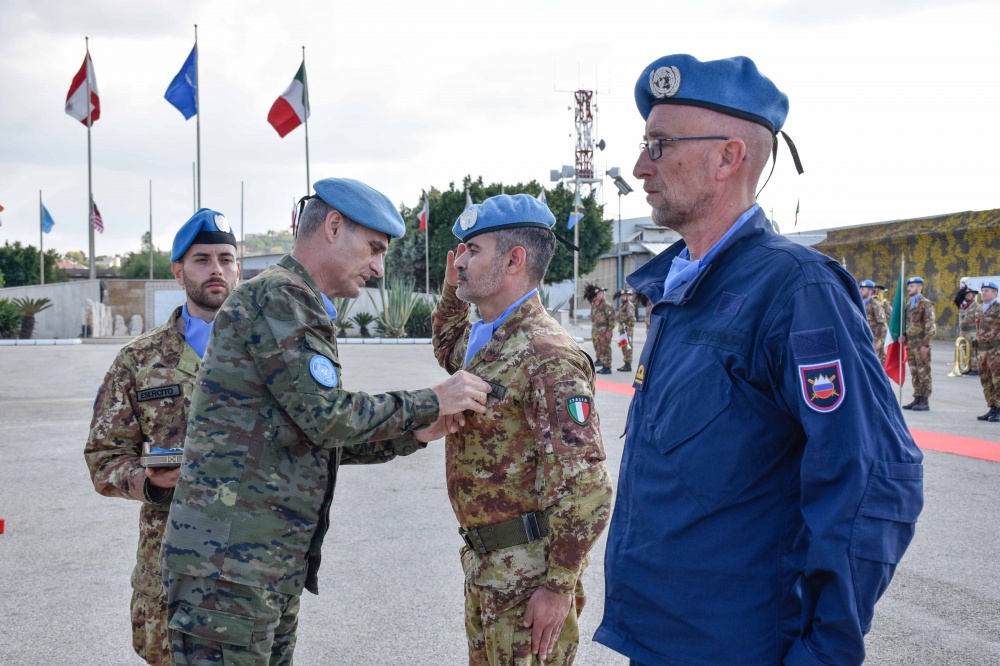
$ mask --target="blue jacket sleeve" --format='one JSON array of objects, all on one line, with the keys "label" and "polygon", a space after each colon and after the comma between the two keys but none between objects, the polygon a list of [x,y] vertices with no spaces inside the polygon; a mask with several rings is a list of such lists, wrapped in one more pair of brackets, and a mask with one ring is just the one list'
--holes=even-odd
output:
[{"label": "blue jacket sleeve", "polygon": [[855,299],[836,270],[803,282],[773,314],[767,336],[769,363],[778,399],[801,424],[805,437],[800,474],[800,508],[805,527],[799,539],[805,552],[802,588],[803,625],[798,638],[784,659],[786,666],[861,664],[864,659],[863,637],[870,628],[874,606],[889,584],[896,567],[913,536],[917,517],[922,507],[922,455],[911,438],[889,384],[875,354],[859,297]]}]

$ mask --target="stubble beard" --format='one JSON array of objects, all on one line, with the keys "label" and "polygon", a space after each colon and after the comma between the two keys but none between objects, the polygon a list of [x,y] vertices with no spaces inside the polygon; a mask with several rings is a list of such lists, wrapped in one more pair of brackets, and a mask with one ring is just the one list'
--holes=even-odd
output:
[{"label": "stubble beard", "polygon": [[[209,279],[199,285],[185,276],[184,277],[184,285],[188,298],[199,307],[207,311],[214,312],[218,311],[232,290],[232,286],[224,279]],[[207,284],[221,282],[227,286],[223,294],[209,294],[206,289]]]},{"label": "stubble beard", "polygon": [[463,280],[459,284],[456,290],[457,296],[462,300],[473,304],[477,304],[482,300],[491,296],[499,289],[501,281],[501,268],[498,264],[494,264],[490,272],[476,282],[470,282],[466,273],[460,271],[459,275]]}]

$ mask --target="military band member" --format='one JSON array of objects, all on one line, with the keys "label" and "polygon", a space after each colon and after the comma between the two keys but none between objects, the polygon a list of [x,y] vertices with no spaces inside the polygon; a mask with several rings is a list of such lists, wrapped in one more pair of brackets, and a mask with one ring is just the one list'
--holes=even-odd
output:
[{"label": "military band member", "polygon": [[584,290],[584,298],[591,304],[592,339],[598,364],[602,367],[596,374],[611,374],[611,342],[615,317],[615,310],[605,299],[606,289],[589,283]]},{"label": "military band member", "polygon": [[[486,414],[473,416],[447,440],[446,465],[449,496],[466,544],[460,553],[465,575],[465,617],[470,665],[571,664],[576,653],[579,633],[577,618],[585,599],[581,580],[591,549],[609,519],[612,492],[594,399],[595,381],[592,361],[542,306],[536,291],[553,254],[556,239],[551,229],[556,221],[546,206],[529,195],[499,195],[466,209],[453,227],[461,243],[448,254],[445,289],[433,315],[434,352],[440,364],[451,373],[463,368],[490,381],[493,388]],[[470,302],[476,305],[483,321],[470,322]]]},{"label": "military band member", "polygon": [[367,279],[381,277],[389,239],[403,236],[405,225],[389,198],[357,180],[328,178],[317,182],[300,218],[299,230],[292,253],[234,290],[217,317],[192,397],[183,459],[164,537],[163,564],[173,656],[175,664],[291,664],[296,639],[297,617],[303,588],[317,594],[322,541],[330,525],[329,515],[339,464],[384,462],[411,453],[444,434],[447,423],[439,417],[469,410],[483,412],[490,385],[462,371],[433,388],[371,395],[345,390],[335,334],[333,297],[357,298]]},{"label": "military band member", "polygon": [[932,392],[931,361],[931,343],[937,330],[934,303],[922,295],[924,281],[922,277],[916,276],[907,280],[906,285],[909,300],[906,318],[906,334],[901,337],[907,348],[908,357],[914,394],[914,400],[901,408],[916,411],[929,411],[929,398]]},{"label": "military band member", "polygon": [[633,337],[634,327],[636,320],[636,311],[631,299],[634,293],[630,287],[622,290],[620,297],[620,304],[616,314],[616,318],[619,334],[624,333],[628,336],[628,341],[626,345],[622,346],[624,365],[617,370],[623,372],[630,372],[633,352]]},{"label": "military band member", "polygon": [[865,305],[865,309],[868,323],[873,334],[875,350],[881,363],[885,365],[885,341],[887,330],[887,317],[879,299],[875,297],[876,284],[871,280],[863,280],[859,285],[860,292]]},{"label": "military band member", "polygon": [[978,365],[980,380],[989,411],[977,419],[992,422],[1000,422],[1000,307],[997,303],[998,287],[996,282],[988,281],[981,285],[983,304],[977,310],[977,335],[979,342],[979,354]]},{"label": "military band member", "polygon": [[95,489],[103,495],[136,500],[142,503],[139,514],[139,537],[136,561],[131,578],[133,592],[131,602],[133,649],[150,665],[169,666],[170,656],[166,616],[166,600],[159,561],[168,508],[178,476],[178,466],[142,467],[141,459],[145,449],[174,449],[182,447],[188,418],[191,392],[212,324],[218,310],[236,284],[239,274],[234,236],[226,218],[218,212],[202,208],[183,225],[174,238],[171,257],[174,276],[185,291],[185,303],[176,309],[166,322],[123,346],[103,381],[95,404],[90,434],[84,452]]},{"label": "military band member", "polygon": [[977,298],[979,292],[963,284],[959,294],[958,304],[959,312],[958,316],[960,335],[966,338],[969,343],[970,352],[969,369],[969,374],[978,374],[978,350],[977,321],[981,308]]}]

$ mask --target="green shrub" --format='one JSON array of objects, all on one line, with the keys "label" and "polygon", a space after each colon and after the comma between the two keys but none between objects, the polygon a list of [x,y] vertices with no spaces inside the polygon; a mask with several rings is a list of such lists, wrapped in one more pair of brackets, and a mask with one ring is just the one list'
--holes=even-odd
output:
[{"label": "green shrub", "polygon": [[352,321],[357,324],[359,328],[359,332],[362,337],[369,337],[370,333],[367,327],[376,320],[375,316],[367,312],[360,312],[352,318]]},{"label": "green shrub", "polygon": [[15,339],[19,334],[23,316],[20,310],[14,303],[7,299],[0,299],[0,339]]},{"label": "green shrub", "polygon": [[433,305],[424,299],[419,299],[412,310],[408,321],[405,328],[408,337],[415,338],[430,338],[432,334],[431,316],[433,309]]}]

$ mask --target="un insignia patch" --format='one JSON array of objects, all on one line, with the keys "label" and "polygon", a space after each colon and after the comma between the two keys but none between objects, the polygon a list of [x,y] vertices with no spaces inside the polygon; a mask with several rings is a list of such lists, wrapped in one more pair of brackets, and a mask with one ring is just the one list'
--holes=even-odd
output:
[{"label": "un insignia patch", "polygon": [[809,407],[815,411],[822,413],[827,413],[836,410],[842,402],[846,391],[840,360],[822,364],[798,366],[804,399]]},{"label": "un insignia patch", "polygon": [[310,361],[309,368],[312,376],[316,382],[328,388],[332,388],[337,386],[337,377],[335,369],[332,362],[324,356],[316,354]]},{"label": "un insignia patch", "polygon": [[568,399],[567,408],[569,414],[573,421],[583,426],[587,421],[591,413],[591,398],[587,396],[574,396]]}]

